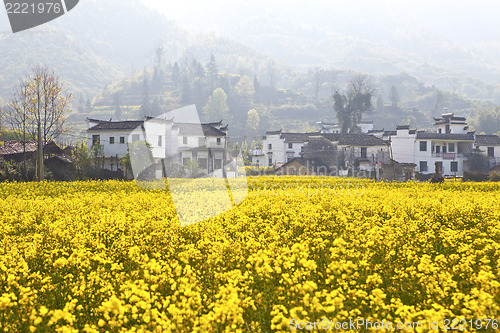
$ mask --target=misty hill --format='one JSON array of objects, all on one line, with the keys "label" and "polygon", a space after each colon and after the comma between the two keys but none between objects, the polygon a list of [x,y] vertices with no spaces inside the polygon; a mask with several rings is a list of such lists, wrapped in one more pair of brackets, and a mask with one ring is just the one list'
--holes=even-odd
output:
[{"label": "misty hill", "polygon": [[[192,36],[162,15],[146,7],[138,0],[108,0],[104,1],[90,0],[82,0],[76,8],[61,18],[42,26],[18,34],[5,33],[0,36],[0,46],[3,51],[0,56],[0,96],[4,99],[8,98],[18,79],[28,73],[35,65],[45,65],[51,68],[61,77],[71,92],[78,97],[92,98],[107,85],[131,75],[142,72],[145,67],[151,67],[156,60],[156,51],[160,46],[162,50],[162,61],[168,63],[189,61],[194,57],[208,60],[211,54],[215,54],[219,60],[219,68],[224,71],[261,71],[270,58],[262,55],[252,49],[232,40],[208,34]],[[6,18],[0,25],[5,28],[8,24]]]},{"label": "misty hill", "polygon": [[[82,0],[75,9],[64,16],[45,25],[17,34],[5,33],[0,36],[0,47],[3,51],[0,55],[0,96],[8,97],[18,78],[28,73],[35,65],[47,65],[55,70],[73,93],[83,93],[91,98],[107,84],[124,77],[133,71],[142,70],[145,65],[150,65],[154,48],[160,44],[165,45],[166,56],[177,58],[180,48],[188,43],[187,34],[170,22],[164,17],[147,8],[138,0],[121,1],[117,0],[98,1],[94,0]],[[2,21],[2,26],[7,25]]]},{"label": "misty hill", "polygon": [[[442,89],[453,90],[470,98],[490,99],[500,103],[500,90],[497,85],[500,72],[500,35],[492,4],[488,6],[482,6],[473,2],[466,4],[439,3],[426,1],[411,3],[356,1],[339,3],[313,0],[309,2],[290,2],[279,0],[268,3],[260,0],[247,4],[218,0],[219,7],[211,3],[203,8],[203,15],[194,16],[192,22],[214,29],[220,34],[239,41],[265,54],[305,71],[315,66],[332,69],[350,69],[363,72],[381,74],[396,74],[406,72],[429,84],[433,84]],[[487,91],[497,89],[496,99]]]}]

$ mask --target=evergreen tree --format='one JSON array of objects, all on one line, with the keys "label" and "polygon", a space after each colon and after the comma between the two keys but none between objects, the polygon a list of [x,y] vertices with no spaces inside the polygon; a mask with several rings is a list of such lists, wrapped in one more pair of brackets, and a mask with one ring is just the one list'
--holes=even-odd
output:
[{"label": "evergreen tree", "polygon": [[208,80],[210,91],[213,91],[218,83],[218,68],[217,63],[213,54],[212,53],[210,60],[207,65],[206,67],[207,71]]},{"label": "evergreen tree", "polygon": [[390,92],[390,96],[389,97],[391,102],[391,106],[394,108],[396,108],[398,107],[399,99],[399,95],[397,90],[395,86],[393,85],[391,88]]},{"label": "evergreen tree", "polygon": [[180,71],[179,66],[177,62],[175,62],[172,71],[172,79],[173,83],[177,86],[179,86],[180,82]]}]

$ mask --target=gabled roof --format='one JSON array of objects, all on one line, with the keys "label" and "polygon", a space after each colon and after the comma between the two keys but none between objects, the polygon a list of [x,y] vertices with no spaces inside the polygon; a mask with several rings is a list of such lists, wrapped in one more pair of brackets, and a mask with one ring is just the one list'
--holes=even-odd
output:
[{"label": "gabled roof", "polygon": [[315,153],[321,152],[324,151],[330,151],[334,149],[335,147],[331,140],[329,140],[325,137],[322,136],[318,137],[313,137],[309,139],[304,148],[304,152]]},{"label": "gabled roof", "polygon": [[178,123],[174,125],[179,128],[179,135],[195,136],[216,137],[222,137],[226,136],[226,133],[214,127],[210,124],[206,124],[184,123]]},{"label": "gabled roof", "polygon": [[397,131],[384,131],[383,136],[395,136],[397,135]]},{"label": "gabled roof", "polygon": [[[98,121],[98,123],[92,127],[89,128],[88,131],[104,131],[113,130],[111,131],[120,130],[133,130],[139,127],[144,125],[144,121],[119,121],[115,122],[111,121]],[[97,122],[93,120],[92,120],[89,122]]]},{"label": "gabled roof", "polygon": [[308,137],[313,136],[320,135],[319,131],[314,133],[281,133],[281,138],[285,140],[286,143],[294,143],[305,142],[310,138]]},{"label": "gabled roof", "polygon": [[472,132],[465,134],[442,133],[425,132],[417,132],[416,140],[446,140],[467,141],[474,141],[474,133]]},{"label": "gabled roof", "polygon": [[339,141],[338,145],[349,146],[387,146],[388,144],[387,142],[379,138],[372,135],[364,134],[348,134],[346,135],[342,135]]},{"label": "gabled roof", "polygon": [[[25,148],[23,148],[23,143],[20,141],[8,141],[3,144],[0,148],[0,156],[6,156],[10,155],[23,154],[24,152],[29,153],[35,153],[38,149],[38,141],[27,141],[25,144]],[[63,152],[61,148],[56,144],[52,141],[48,141],[44,146],[44,153],[49,154],[62,154]]]},{"label": "gabled roof", "polygon": [[327,140],[334,142],[338,142],[338,145],[349,146],[387,146],[387,142],[373,135],[369,134],[343,134],[334,134],[322,134]]},{"label": "gabled roof", "polygon": [[[280,166],[276,171],[285,167],[292,163],[296,163],[297,162],[304,166],[308,167],[310,170],[317,171],[324,171],[329,169],[329,165],[328,167],[321,159],[317,158],[311,158],[297,157],[299,158],[294,158],[286,163]],[[322,169],[324,170],[320,170],[320,168]]]},{"label": "gabled roof", "polygon": [[282,130],[281,129],[277,131],[266,131],[266,135],[277,135],[282,133]]},{"label": "gabled roof", "polygon": [[481,146],[499,146],[500,144],[500,137],[496,135],[476,135],[476,145]]},{"label": "gabled roof", "polygon": [[339,141],[339,140],[342,135],[338,133],[322,133],[321,136],[322,136],[326,139],[330,141],[335,142]]}]

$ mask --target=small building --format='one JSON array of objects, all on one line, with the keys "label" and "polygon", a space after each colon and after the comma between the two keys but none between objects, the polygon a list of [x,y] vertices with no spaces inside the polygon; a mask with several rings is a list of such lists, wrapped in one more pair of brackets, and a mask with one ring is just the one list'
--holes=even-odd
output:
[{"label": "small building", "polygon": [[[38,150],[38,141],[28,141],[24,143],[20,141],[8,141],[3,144],[0,148],[0,157],[7,161],[13,161],[19,163],[26,159],[27,160],[36,161],[36,158]],[[46,158],[51,156],[58,155],[63,155],[63,150],[53,141],[48,141],[44,146],[44,154]]]},{"label": "small building", "polygon": [[488,157],[489,169],[494,168],[500,164],[500,137],[496,135],[476,135],[475,148],[479,149]]},{"label": "small building", "polygon": [[147,117],[143,120],[131,121],[107,121],[88,119],[87,144],[90,149],[97,144],[102,147],[103,159],[103,169],[114,171],[114,166],[119,167],[117,160],[126,156],[130,144],[144,142],[151,154],[152,161],[145,161],[146,164],[151,162],[149,172],[154,172],[157,179],[166,176],[182,177],[187,176],[208,176],[223,177],[223,167],[228,159],[226,158],[227,144],[227,126],[223,126],[222,122],[204,124],[176,122],[172,119]]},{"label": "small building", "polygon": [[469,128],[463,117],[456,117],[451,113],[446,113],[440,118],[435,118],[434,131],[419,131],[412,129],[407,125],[401,126],[397,126],[395,133],[388,133],[391,143],[393,159],[400,163],[405,163],[416,164],[416,171],[426,175],[434,173],[434,165],[437,165],[443,175],[451,177],[462,177],[464,170],[468,169],[467,161],[469,156],[472,152],[475,139],[475,133],[467,131]]},{"label": "small building", "polygon": [[276,169],[275,175],[290,175],[299,176],[322,175],[329,175],[329,167],[323,163],[320,159],[315,158],[309,159],[301,157],[297,158],[294,158],[289,161]]},{"label": "small building", "polygon": [[300,157],[304,145],[308,140],[310,136],[320,135],[320,133],[287,133],[280,130],[278,131],[268,131],[263,138],[263,147],[262,151],[258,150],[253,151],[252,160],[252,164],[264,167],[280,166],[295,158]]}]

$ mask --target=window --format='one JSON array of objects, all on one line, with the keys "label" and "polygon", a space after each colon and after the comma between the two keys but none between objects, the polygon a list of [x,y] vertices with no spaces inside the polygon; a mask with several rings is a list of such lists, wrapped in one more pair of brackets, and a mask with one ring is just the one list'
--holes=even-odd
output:
[{"label": "window", "polygon": [[191,159],[189,158],[183,158],[183,165],[186,166],[188,165]]},{"label": "window", "polygon": [[445,145],[441,148],[443,148],[443,153],[446,154],[447,152],[447,146]]},{"label": "window", "polygon": [[198,146],[203,146],[205,143],[205,137],[199,137],[198,140]]},{"label": "window", "polygon": [[420,161],[420,172],[427,172],[428,170],[427,161]]},{"label": "window", "polygon": [[120,139],[120,144],[124,144],[125,142],[125,137],[121,136],[123,137],[120,137],[119,141]]},{"label": "window", "polygon": [[158,146],[161,147],[162,145],[163,139],[161,135],[159,135],[158,138]]},{"label": "window", "polygon": [[217,138],[217,145],[221,145],[222,139],[221,138]]},{"label": "window", "polygon": [[288,147],[289,149],[293,149],[293,143],[288,143]]},{"label": "window", "polygon": [[111,143],[109,144],[114,144],[115,142],[115,138],[114,137],[110,137],[109,142]]},{"label": "window", "polygon": [[436,162],[437,170],[438,172],[442,172],[443,170],[443,162]]},{"label": "window", "polygon": [[420,144],[420,151],[427,151],[427,141],[421,141]]},{"label": "window", "polygon": [[455,152],[455,143],[449,143],[448,146],[448,151],[451,153]]},{"label": "window", "polygon": [[439,127],[438,133],[442,133],[442,129],[440,128]]},{"label": "window", "polygon": [[361,158],[367,158],[367,147],[361,147]]},{"label": "window", "polygon": [[272,150],[272,144],[268,144],[268,150]]},{"label": "window", "polygon": [[272,155],[271,153],[268,157],[268,164],[270,167],[273,163],[272,162]]},{"label": "window", "polygon": [[207,167],[208,159],[206,158],[198,158],[198,163],[199,167],[203,169],[207,169]]},{"label": "window", "polygon": [[215,159],[214,164],[214,168],[217,169],[222,169],[222,160],[220,159]]},{"label": "window", "polygon": [[458,172],[458,162],[455,161],[454,163],[452,160],[451,165],[450,169],[451,171],[452,172]]},{"label": "window", "polygon": [[133,134],[132,137],[132,142],[136,142],[140,140],[140,135],[138,134]]},{"label": "window", "polygon": [[93,135],[92,138],[92,145],[100,144],[100,135]]},{"label": "window", "polygon": [[451,133],[450,125],[446,125],[445,128],[446,133]]},{"label": "window", "polygon": [[488,147],[487,150],[488,157],[494,157],[494,147]]},{"label": "window", "polygon": [[183,137],[183,144],[186,145],[188,144],[188,138],[187,137]]},{"label": "window", "polygon": [[436,146],[436,152],[437,154],[441,153],[441,146]]}]

